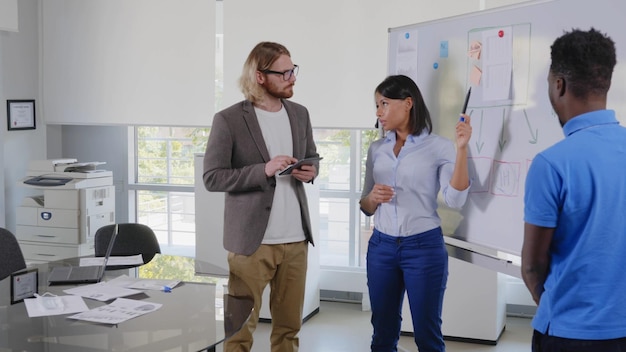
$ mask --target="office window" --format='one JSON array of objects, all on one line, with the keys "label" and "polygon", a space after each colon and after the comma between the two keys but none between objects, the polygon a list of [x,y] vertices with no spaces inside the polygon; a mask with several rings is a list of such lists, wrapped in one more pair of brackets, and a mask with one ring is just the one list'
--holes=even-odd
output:
[{"label": "office window", "polygon": [[194,185],[194,174],[193,157],[195,153],[204,151],[209,129],[165,127],[137,127],[137,183],[162,184]]},{"label": "office window", "polygon": [[367,242],[371,233],[370,219],[362,215],[359,209],[358,203],[361,196],[362,182],[365,170],[365,161],[369,144],[378,136],[378,130],[368,130],[314,129],[314,136],[318,151],[324,158],[320,165],[320,174],[316,181],[320,189],[320,232],[319,236],[320,256],[320,262],[322,266],[353,267],[364,267]]},{"label": "office window", "polygon": [[194,153],[203,152],[206,145],[209,129],[201,128],[151,127],[145,126],[136,128],[135,172],[136,182],[133,186],[135,197],[135,214],[138,222],[148,225],[154,230],[161,246],[178,251],[182,250],[185,254],[192,254],[195,243],[194,168],[193,159]]},{"label": "office window", "polygon": [[[152,227],[165,251],[194,253],[195,240],[195,204],[193,184],[194,154],[204,152],[209,129],[146,127],[136,127],[136,184],[132,186],[136,192],[136,213],[138,221]],[[320,229],[319,240],[321,265],[337,267],[364,267],[367,241],[371,232],[371,219],[363,216],[358,207],[361,191],[367,147],[377,137],[377,130],[314,129],[314,136],[320,156],[324,156],[316,183],[320,189]]]}]

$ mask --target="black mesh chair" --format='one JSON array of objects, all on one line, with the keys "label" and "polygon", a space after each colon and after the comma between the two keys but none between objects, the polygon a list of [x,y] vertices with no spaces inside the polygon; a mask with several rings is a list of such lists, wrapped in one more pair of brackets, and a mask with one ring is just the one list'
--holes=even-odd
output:
[{"label": "black mesh chair", "polygon": [[12,273],[26,268],[26,263],[22,252],[15,236],[10,231],[0,227],[0,280],[7,278]]},{"label": "black mesh chair", "polygon": [[[137,223],[123,223],[118,225],[118,234],[112,249],[111,256],[131,256],[141,254],[143,259],[144,264],[150,262],[157,253],[161,253],[160,246],[153,230],[146,225]],[[100,227],[96,232],[94,240],[96,258],[106,256],[106,251],[113,233],[115,224]],[[107,266],[107,270],[123,269],[137,267],[143,264],[138,264],[136,265],[129,265]]]}]

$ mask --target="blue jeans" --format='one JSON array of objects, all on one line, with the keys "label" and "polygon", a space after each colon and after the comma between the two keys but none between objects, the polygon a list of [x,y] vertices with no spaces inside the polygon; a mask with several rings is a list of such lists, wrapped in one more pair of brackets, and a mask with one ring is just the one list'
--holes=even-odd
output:
[{"label": "blue jeans", "polygon": [[441,227],[422,233],[405,237],[395,237],[384,234],[375,229],[369,241],[367,256],[367,277],[372,313],[373,336],[371,346],[371,352],[396,352],[400,333],[402,308],[405,291],[407,292],[414,330],[414,338],[420,352],[446,351],[441,330],[441,317],[444,293],[448,274],[448,256],[443,239]]},{"label": "blue jeans", "polygon": [[606,340],[584,340],[563,338],[546,335],[534,330],[532,341],[532,351],[535,352],[614,352],[626,352],[626,338],[622,338]]}]

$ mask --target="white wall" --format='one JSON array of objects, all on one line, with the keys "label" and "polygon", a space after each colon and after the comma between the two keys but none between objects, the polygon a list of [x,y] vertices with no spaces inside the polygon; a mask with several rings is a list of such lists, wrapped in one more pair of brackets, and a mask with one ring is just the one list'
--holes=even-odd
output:
[{"label": "white wall", "polygon": [[41,55],[44,59],[40,78],[48,123],[92,125],[171,125],[173,121],[182,126],[205,126],[214,111],[215,81],[215,1],[199,0],[112,0],[94,1],[72,0],[41,0]]},{"label": "white wall", "polygon": [[242,99],[237,83],[244,62],[252,47],[261,41],[276,41],[283,44],[290,50],[294,63],[300,65],[300,71],[294,90],[293,100],[303,104],[310,110],[313,127],[336,127],[371,128],[375,120],[373,90],[387,74],[388,29],[401,26],[448,17],[519,2],[515,0],[399,0],[374,1],[350,0],[337,1],[325,0],[294,2],[290,0],[241,0],[237,1],[224,1],[224,108]]},{"label": "white wall", "polygon": [[436,2],[423,0],[396,0],[374,1],[348,0],[342,1],[326,0],[295,2],[289,0],[249,1],[224,1],[224,107],[242,99],[237,83],[244,62],[251,49],[260,41],[276,41],[284,45],[290,50],[294,63],[300,65],[300,71],[294,90],[293,100],[303,104],[310,110],[313,127],[336,127],[371,128],[375,121],[373,90],[387,75],[387,35],[390,28],[479,10],[479,0],[440,0]]},{"label": "white wall", "polygon": [[60,157],[74,158],[80,161],[98,161],[107,163],[100,168],[113,172],[113,184],[115,188],[115,222],[123,223],[129,221],[129,203],[128,188],[129,162],[126,156],[130,156],[129,149],[133,149],[132,142],[129,148],[129,127],[123,126],[87,126],[63,125],[61,131],[63,140]]},{"label": "white wall", "polygon": [[[0,122],[0,165],[2,172],[4,197],[1,197],[4,218],[3,225],[11,231],[15,232],[15,209],[20,203],[24,196],[33,192],[18,186],[19,180],[24,177],[30,160],[46,158],[46,129],[42,119],[39,90],[39,53],[38,12],[39,0],[19,0],[18,5],[19,32],[12,32],[0,31]],[[36,99],[36,130],[29,130],[7,131],[6,122],[6,99]]]},{"label": "white wall", "polygon": [[13,31],[18,31],[18,9],[17,0],[0,0],[0,30]]}]

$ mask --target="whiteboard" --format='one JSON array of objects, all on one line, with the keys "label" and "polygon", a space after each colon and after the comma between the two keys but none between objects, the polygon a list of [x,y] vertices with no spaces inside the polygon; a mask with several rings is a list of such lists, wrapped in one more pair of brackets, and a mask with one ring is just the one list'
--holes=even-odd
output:
[{"label": "whiteboard", "polygon": [[[520,255],[523,238],[523,208],[524,187],[527,171],[535,155],[563,138],[563,132],[549,102],[547,92],[547,78],[550,61],[550,46],[556,38],[573,28],[587,29],[593,27],[609,35],[616,43],[618,63],[614,71],[607,108],[615,110],[622,126],[626,117],[626,33],[624,25],[626,0],[554,0],[550,1],[532,1],[485,11],[389,29],[388,62],[388,74],[407,74],[417,82],[433,118],[434,132],[454,140],[454,128],[468,88],[473,87],[467,111],[471,115],[473,130],[469,152],[469,166],[472,182],[467,202],[462,211],[440,210],[445,234],[456,238],[514,255]],[[480,51],[472,50],[479,45]]]}]

